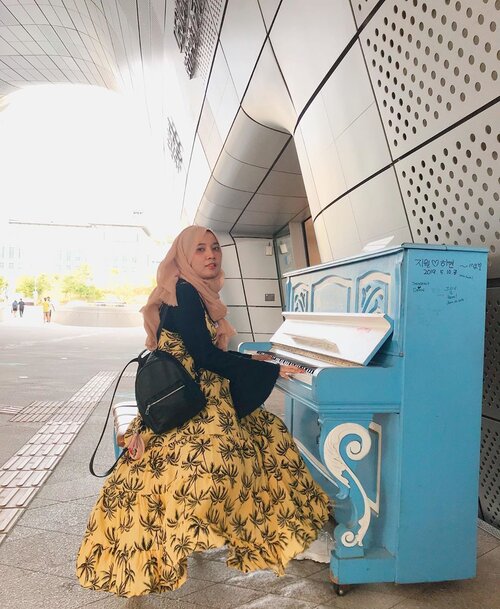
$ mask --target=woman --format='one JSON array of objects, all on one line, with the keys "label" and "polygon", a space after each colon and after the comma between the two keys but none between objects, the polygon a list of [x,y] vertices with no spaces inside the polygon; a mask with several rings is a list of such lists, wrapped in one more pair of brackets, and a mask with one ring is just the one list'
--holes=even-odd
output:
[{"label": "woman", "polygon": [[[278,376],[287,377],[299,370],[292,366],[279,366],[262,360],[260,356],[245,356],[227,350],[229,338],[236,333],[225,318],[226,308],[219,296],[223,281],[221,248],[214,234],[206,228],[192,226],[181,232],[157,270],[157,285],[143,310],[148,349],[165,350],[176,356],[192,375],[197,371],[201,387],[207,399],[207,405],[199,414],[182,426],[158,436],[144,427],[138,416],[127,432],[129,452],[106,481],[91,515],[77,560],[77,573],[82,586],[123,596],[132,596],[177,589],[187,580],[187,556],[195,552],[228,545],[229,553],[227,564],[244,572],[267,568],[282,576],[286,563],[313,542],[328,517],[328,498],[310,476],[283,422],[260,406],[272,391]],[[164,322],[160,329],[160,308]]]}]

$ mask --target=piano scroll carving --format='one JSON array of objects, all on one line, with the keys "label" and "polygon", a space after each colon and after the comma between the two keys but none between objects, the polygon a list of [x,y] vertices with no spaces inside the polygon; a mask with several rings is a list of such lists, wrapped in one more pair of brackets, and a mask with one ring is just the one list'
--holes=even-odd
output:
[{"label": "piano scroll carving", "polygon": [[[328,434],[324,443],[324,461],[327,467],[334,477],[339,488],[337,499],[341,500],[349,498],[355,515],[354,519],[350,519],[349,523],[340,522],[335,530],[335,539],[346,548],[362,547],[364,538],[370,525],[372,512],[379,515],[381,460],[382,428],[378,424],[371,422],[366,427],[358,423],[347,422],[335,426]],[[357,476],[353,471],[352,462],[363,460],[369,453],[372,445],[369,429],[378,434],[377,482],[376,500],[370,499]]]},{"label": "piano scroll carving", "polygon": [[358,282],[357,305],[356,310],[360,313],[388,313],[390,309],[389,294],[390,296],[390,288],[392,279],[391,275],[379,272],[371,272],[359,278]]},{"label": "piano scroll carving", "polygon": [[305,312],[309,310],[309,286],[302,283],[299,283],[293,290],[293,305],[292,310],[298,312]]}]

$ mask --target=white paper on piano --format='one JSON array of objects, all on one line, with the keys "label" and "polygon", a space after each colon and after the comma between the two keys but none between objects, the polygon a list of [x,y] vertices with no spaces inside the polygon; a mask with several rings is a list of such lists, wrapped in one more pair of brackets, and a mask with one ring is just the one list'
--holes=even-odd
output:
[{"label": "white paper on piano", "polygon": [[363,314],[353,313],[290,312],[283,312],[285,321],[270,339],[272,344],[305,350],[318,355],[323,355],[336,358],[366,366],[392,331],[392,322],[388,316],[380,313]]}]

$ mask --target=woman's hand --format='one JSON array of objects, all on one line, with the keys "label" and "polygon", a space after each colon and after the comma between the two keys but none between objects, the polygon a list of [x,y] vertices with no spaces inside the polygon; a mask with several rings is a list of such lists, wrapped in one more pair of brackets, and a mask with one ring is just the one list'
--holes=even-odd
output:
[{"label": "woman's hand", "polygon": [[296,366],[290,365],[280,365],[280,369],[279,376],[283,378],[288,379],[292,378],[294,374],[301,373],[304,371],[300,368]]}]

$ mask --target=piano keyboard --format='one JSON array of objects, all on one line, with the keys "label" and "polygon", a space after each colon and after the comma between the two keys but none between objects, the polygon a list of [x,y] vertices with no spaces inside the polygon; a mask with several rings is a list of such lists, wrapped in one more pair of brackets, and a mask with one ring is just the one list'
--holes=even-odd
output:
[{"label": "piano keyboard", "polygon": [[292,360],[279,356],[272,352],[266,351],[258,351],[258,353],[267,355],[271,357],[271,361],[280,365],[290,365],[295,366],[299,368],[305,372],[309,374],[313,374],[317,367],[306,366],[302,364]]}]

